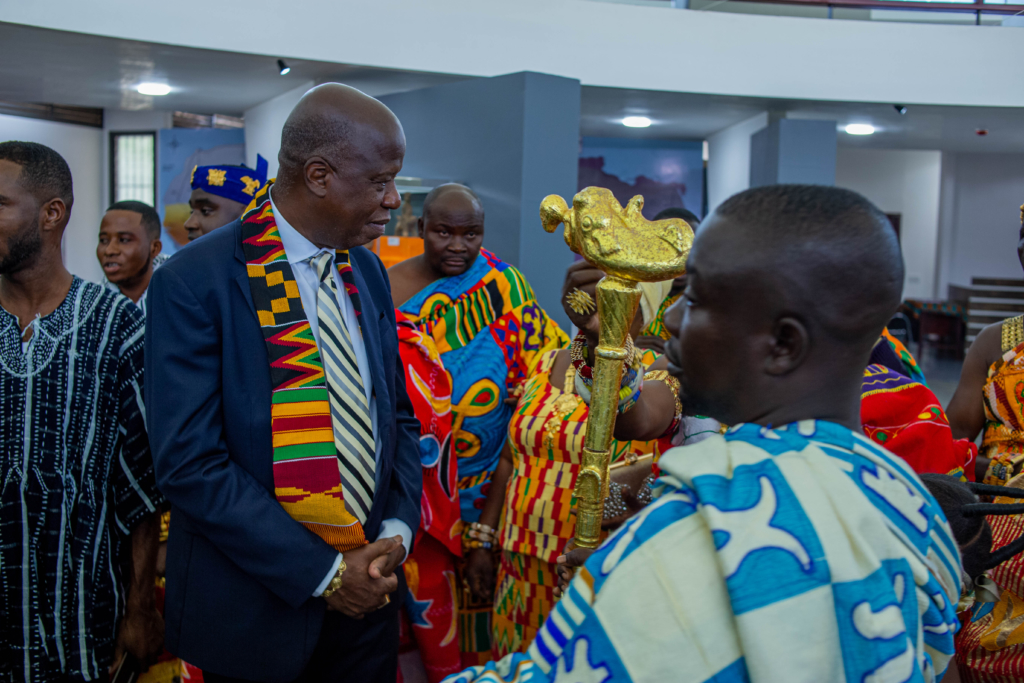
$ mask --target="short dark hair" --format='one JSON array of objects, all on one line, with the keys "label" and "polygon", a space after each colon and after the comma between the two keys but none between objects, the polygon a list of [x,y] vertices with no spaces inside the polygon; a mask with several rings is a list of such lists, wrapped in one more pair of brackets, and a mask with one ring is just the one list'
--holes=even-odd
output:
[{"label": "short dark hair", "polygon": [[467,195],[473,199],[477,205],[482,215],[484,212],[483,205],[478,195],[470,188],[464,185],[457,183],[446,183],[435,187],[428,193],[424,199],[421,214],[424,218],[427,216],[429,209],[433,202],[445,194],[453,191],[460,192]]},{"label": "short dark hair", "polygon": [[792,295],[803,301],[806,312],[817,320],[834,337],[851,342],[870,341],[872,345],[900,303],[905,272],[902,254],[896,234],[884,213],[863,196],[850,190],[830,186],[793,184],[758,187],[741,192],[729,198],[714,211],[715,216],[745,227],[744,243],[736,248],[773,261]]},{"label": "short dark hair", "polygon": [[701,219],[696,214],[689,210],[681,207],[669,207],[659,212],[654,218],[655,221],[673,218],[682,219],[692,227],[690,228],[696,228],[699,224]]},{"label": "short dark hair", "polygon": [[141,218],[141,224],[146,230],[151,240],[159,239],[161,232],[161,222],[158,214],[153,207],[141,201],[129,200],[124,200],[115,203],[108,207],[107,211],[117,210],[130,211],[140,214]]},{"label": "short dark hair", "polygon": [[22,167],[21,181],[30,192],[42,203],[57,197],[63,201],[69,214],[73,204],[73,185],[71,172],[65,159],[53,149],[39,143],[19,141],[7,141],[0,143],[0,160],[10,161]]}]

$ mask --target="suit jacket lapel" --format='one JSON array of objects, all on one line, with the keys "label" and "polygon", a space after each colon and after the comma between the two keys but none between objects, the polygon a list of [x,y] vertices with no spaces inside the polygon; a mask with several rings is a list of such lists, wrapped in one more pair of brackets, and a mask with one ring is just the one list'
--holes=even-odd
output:
[{"label": "suit jacket lapel", "polygon": [[[363,277],[355,260],[350,253],[350,262],[352,266],[353,279],[359,292],[362,309],[359,322],[370,368],[378,414],[378,430],[385,429],[390,422],[390,398],[385,376],[381,351],[382,347],[380,338],[379,321],[382,312],[378,308]],[[382,445],[386,435],[379,434]],[[377,467],[378,475],[381,468]]]}]

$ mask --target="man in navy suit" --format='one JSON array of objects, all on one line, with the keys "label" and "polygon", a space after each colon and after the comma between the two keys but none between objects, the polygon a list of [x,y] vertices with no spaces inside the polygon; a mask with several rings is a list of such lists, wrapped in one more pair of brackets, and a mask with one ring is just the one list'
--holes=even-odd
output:
[{"label": "man in navy suit", "polygon": [[279,178],[260,191],[243,217],[183,249],[155,274],[150,287],[146,337],[146,406],[158,484],[173,505],[166,574],[166,645],[171,652],[204,670],[206,681],[393,681],[396,677],[399,605],[405,586],[399,566],[408,553],[420,512],[419,430],[405,389],[388,278],[379,258],[361,246],[380,235],[401,199],[394,184],[405,153],[405,137],[397,117],[380,102],[344,85],[324,84],[304,95],[283,128]]}]

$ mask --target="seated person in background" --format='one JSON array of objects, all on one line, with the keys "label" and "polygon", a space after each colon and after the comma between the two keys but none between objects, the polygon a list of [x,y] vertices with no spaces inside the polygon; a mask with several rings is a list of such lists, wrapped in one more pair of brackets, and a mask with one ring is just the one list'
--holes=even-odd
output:
[{"label": "seated person in background", "polygon": [[[576,390],[573,356],[578,364],[597,347],[599,326],[594,300],[596,285],[605,275],[584,260],[569,267],[563,289],[563,305],[572,322],[582,331],[571,348],[545,352],[535,374],[529,379],[510,423],[508,440],[480,518],[493,547],[470,550],[470,555],[501,553],[494,607],[492,653],[496,659],[513,652],[525,652],[556,601],[556,560],[575,533],[575,520],[571,513],[573,492],[583,453],[588,407]],[[667,375],[667,361],[650,350],[641,353],[638,362],[644,379],[640,395],[617,420],[611,460],[624,466],[628,459],[649,455],[634,466],[641,473],[630,482],[627,491],[647,492],[640,500],[649,500],[650,488],[644,477],[652,476],[652,461],[669,447],[681,409],[677,398],[678,382]],[[611,524],[624,508],[622,484],[615,484],[606,503],[605,520]],[[652,299],[637,312],[630,334],[635,336],[649,318],[641,313],[656,310],[659,299]],[[581,308],[578,302],[581,297],[590,304]],[[632,467],[618,469],[625,477]],[[502,520],[500,538],[494,531]]]},{"label": "seated person in background", "polygon": [[784,185],[751,189],[726,200],[704,223],[689,254],[686,302],[666,323],[678,335],[667,344],[671,371],[680,379],[683,404],[733,427],[726,433],[663,454],[657,499],[622,527],[588,558],[526,654],[465,672],[452,681],[662,680],[685,681],[934,681],[940,679],[952,656],[961,568],[956,543],[939,505],[907,464],[863,436],[859,415],[862,378],[872,347],[900,299],[904,272],[900,248],[884,214],[858,194],[833,187]]},{"label": "seated person in background", "polygon": [[97,257],[107,279],[107,288],[122,293],[130,299],[145,313],[146,309],[146,296],[153,270],[167,260],[168,256],[161,253],[162,248],[160,219],[154,208],[142,202],[129,200],[115,203],[108,208],[101,221],[97,249]]},{"label": "seated person in background", "polygon": [[[686,275],[683,274],[673,280],[663,283],[644,284],[645,289],[654,286],[665,287],[660,304],[656,304],[653,310],[644,309],[645,323],[644,327],[635,338],[636,345],[643,349],[650,349],[658,353],[664,353],[664,344],[671,336],[664,325],[664,317],[667,310],[679,300],[686,286]],[[699,218],[692,212],[684,208],[667,208],[657,214],[653,220],[660,220],[672,218],[682,219],[696,232],[700,222]],[[646,295],[641,306],[648,306]]]},{"label": "seated person in background", "polygon": [[[458,460],[460,504],[466,531],[478,520],[504,445],[515,401],[545,352],[568,345],[568,338],[536,302],[530,286],[519,271],[482,248],[484,232],[484,209],[478,197],[466,186],[445,183],[431,191],[425,199],[418,226],[425,253],[393,266],[389,271],[394,303],[418,328],[434,340],[444,366],[452,378],[452,448]],[[490,658],[491,601],[474,600],[469,590],[460,591],[460,624],[463,666],[484,663]],[[469,582],[494,581],[496,567],[482,558],[470,558],[468,567],[460,571],[456,586],[464,586],[463,579],[471,575]],[[472,540],[464,534],[464,546]]]},{"label": "seated person in background", "polygon": [[189,200],[190,214],[184,225],[188,233],[188,240],[192,241],[239,218],[260,188],[266,183],[268,163],[261,155],[257,155],[257,166],[255,170],[242,165],[214,165],[193,168],[191,182],[192,191]]},{"label": "seated person in background", "polygon": [[[976,473],[984,483],[1024,488],[1024,475],[1020,474],[1024,458],[1024,395],[1020,389],[1024,377],[1024,316],[1017,316],[984,328],[972,344],[965,359],[958,387],[947,408],[954,436],[974,441],[983,432]],[[1024,679],[1024,630],[1019,616],[1024,610],[1024,559],[1019,554],[990,571],[991,578],[1004,589],[1005,604],[967,624],[958,637],[957,657],[964,680],[1007,681]],[[1014,516],[989,516],[995,548],[1005,546],[1024,534],[1024,517]],[[1017,250],[1019,259],[1024,268],[1024,206],[1022,206]]]}]

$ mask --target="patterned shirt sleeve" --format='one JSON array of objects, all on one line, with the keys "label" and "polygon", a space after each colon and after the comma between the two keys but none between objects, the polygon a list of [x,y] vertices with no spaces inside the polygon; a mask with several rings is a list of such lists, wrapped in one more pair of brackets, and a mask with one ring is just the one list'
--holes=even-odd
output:
[{"label": "patterned shirt sleeve", "polygon": [[510,395],[517,396],[521,393],[521,385],[537,373],[537,367],[548,352],[568,347],[570,339],[554,320],[550,318],[534,297],[532,290],[520,273],[527,295],[526,299],[516,312],[519,322],[519,355],[509,378],[509,387]]},{"label": "patterned shirt sleeve", "polygon": [[111,480],[116,525],[125,534],[129,534],[146,515],[154,513],[165,500],[157,487],[145,420],[145,409],[143,397],[144,381],[144,317],[135,306],[123,303],[115,308],[116,324],[122,327],[121,344],[118,354],[117,377],[120,440],[118,458],[112,468]]}]

